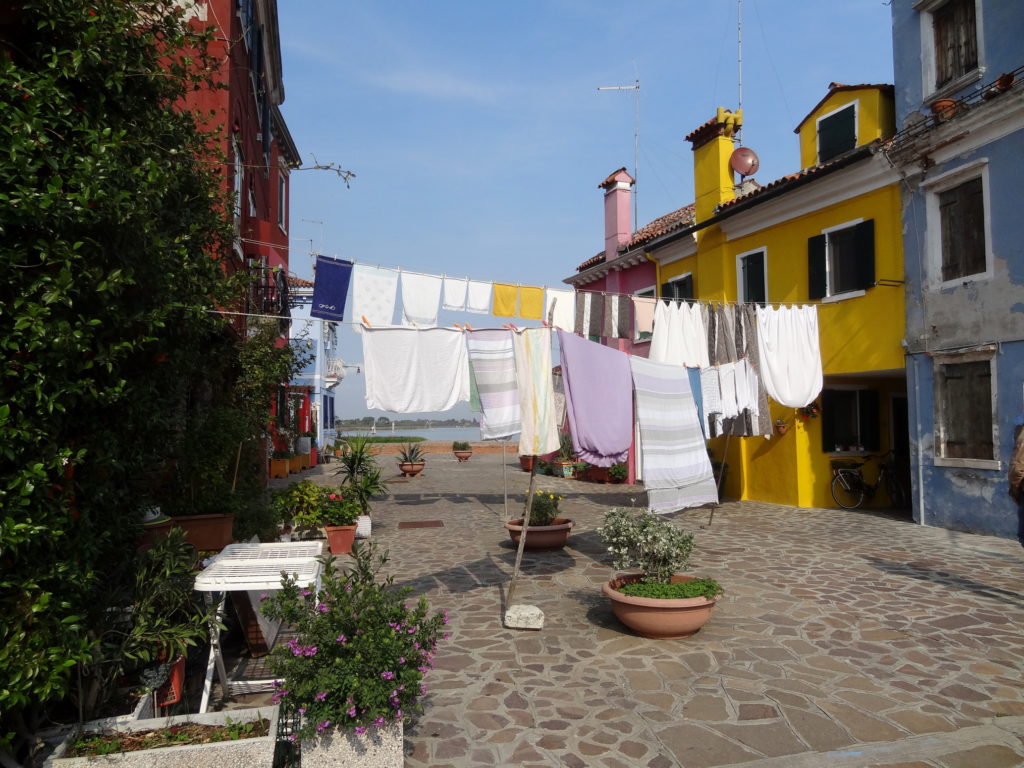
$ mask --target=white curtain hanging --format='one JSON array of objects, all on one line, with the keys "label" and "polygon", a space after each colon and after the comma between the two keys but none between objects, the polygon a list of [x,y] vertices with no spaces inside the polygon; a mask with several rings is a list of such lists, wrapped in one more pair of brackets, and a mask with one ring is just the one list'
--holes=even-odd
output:
[{"label": "white curtain hanging", "polygon": [[817,306],[810,305],[798,307],[757,308],[758,336],[762,380],[769,396],[778,403],[788,407],[803,407],[814,401],[821,391],[823,382],[817,311]]}]

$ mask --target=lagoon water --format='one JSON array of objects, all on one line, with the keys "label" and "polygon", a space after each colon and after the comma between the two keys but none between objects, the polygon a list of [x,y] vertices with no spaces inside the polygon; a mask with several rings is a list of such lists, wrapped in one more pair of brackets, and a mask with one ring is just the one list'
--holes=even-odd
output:
[{"label": "lagoon water", "polygon": [[[385,429],[378,428],[375,434],[379,437],[396,436],[422,437],[428,441],[448,441],[461,440],[471,442],[481,441],[479,427],[449,427],[423,428],[419,429],[395,427],[394,433],[389,427]],[[365,436],[370,434],[369,430],[364,429],[356,430],[338,430],[338,437],[357,435]]]}]

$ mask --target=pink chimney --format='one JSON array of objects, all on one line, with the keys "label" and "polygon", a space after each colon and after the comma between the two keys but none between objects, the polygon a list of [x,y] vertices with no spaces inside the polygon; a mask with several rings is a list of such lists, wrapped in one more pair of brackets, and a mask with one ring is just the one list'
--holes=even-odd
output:
[{"label": "pink chimney", "polygon": [[609,176],[598,186],[605,190],[604,205],[605,231],[605,260],[610,261],[616,257],[620,248],[626,245],[631,237],[631,208],[632,186],[635,182],[623,166]]}]

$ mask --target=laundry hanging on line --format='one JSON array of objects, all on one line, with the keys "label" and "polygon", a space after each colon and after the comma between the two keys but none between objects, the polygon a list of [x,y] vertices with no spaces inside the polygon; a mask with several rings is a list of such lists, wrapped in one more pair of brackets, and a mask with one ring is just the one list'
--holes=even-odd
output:
[{"label": "laundry hanging on line", "polygon": [[311,317],[338,322],[343,321],[346,302],[353,266],[352,262],[324,256],[317,256],[314,274],[314,286],[310,313]]},{"label": "laundry hanging on line", "polygon": [[466,340],[471,381],[475,388],[479,402],[481,438],[485,440],[504,438],[520,433],[521,427],[519,392],[517,384],[512,330],[488,330],[469,331]]},{"label": "laundry hanging on line", "polygon": [[392,327],[388,328],[363,328],[362,339],[367,408],[400,413],[418,413],[444,411],[469,400],[470,391],[466,341],[462,330],[443,328],[416,329]]}]

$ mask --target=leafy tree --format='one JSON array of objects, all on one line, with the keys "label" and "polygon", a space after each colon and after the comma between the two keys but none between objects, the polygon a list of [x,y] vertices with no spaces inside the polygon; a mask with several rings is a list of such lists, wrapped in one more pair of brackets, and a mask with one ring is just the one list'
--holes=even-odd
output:
[{"label": "leafy tree", "polygon": [[83,666],[95,662],[106,599],[135,576],[118,566],[133,549],[147,490],[137,479],[180,449],[189,421],[220,403],[237,404],[233,386],[241,371],[236,333],[209,310],[227,305],[238,290],[229,270],[231,232],[220,174],[225,166],[193,115],[180,108],[189,89],[213,87],[206,47],[211,34],[187,23],[178,5],[170,0],[24,0],[16,4],[16,23],[0,30],[0,324],[0,636],[0,765],[27,763],[31,736],[47,707],[66,698]]}]

